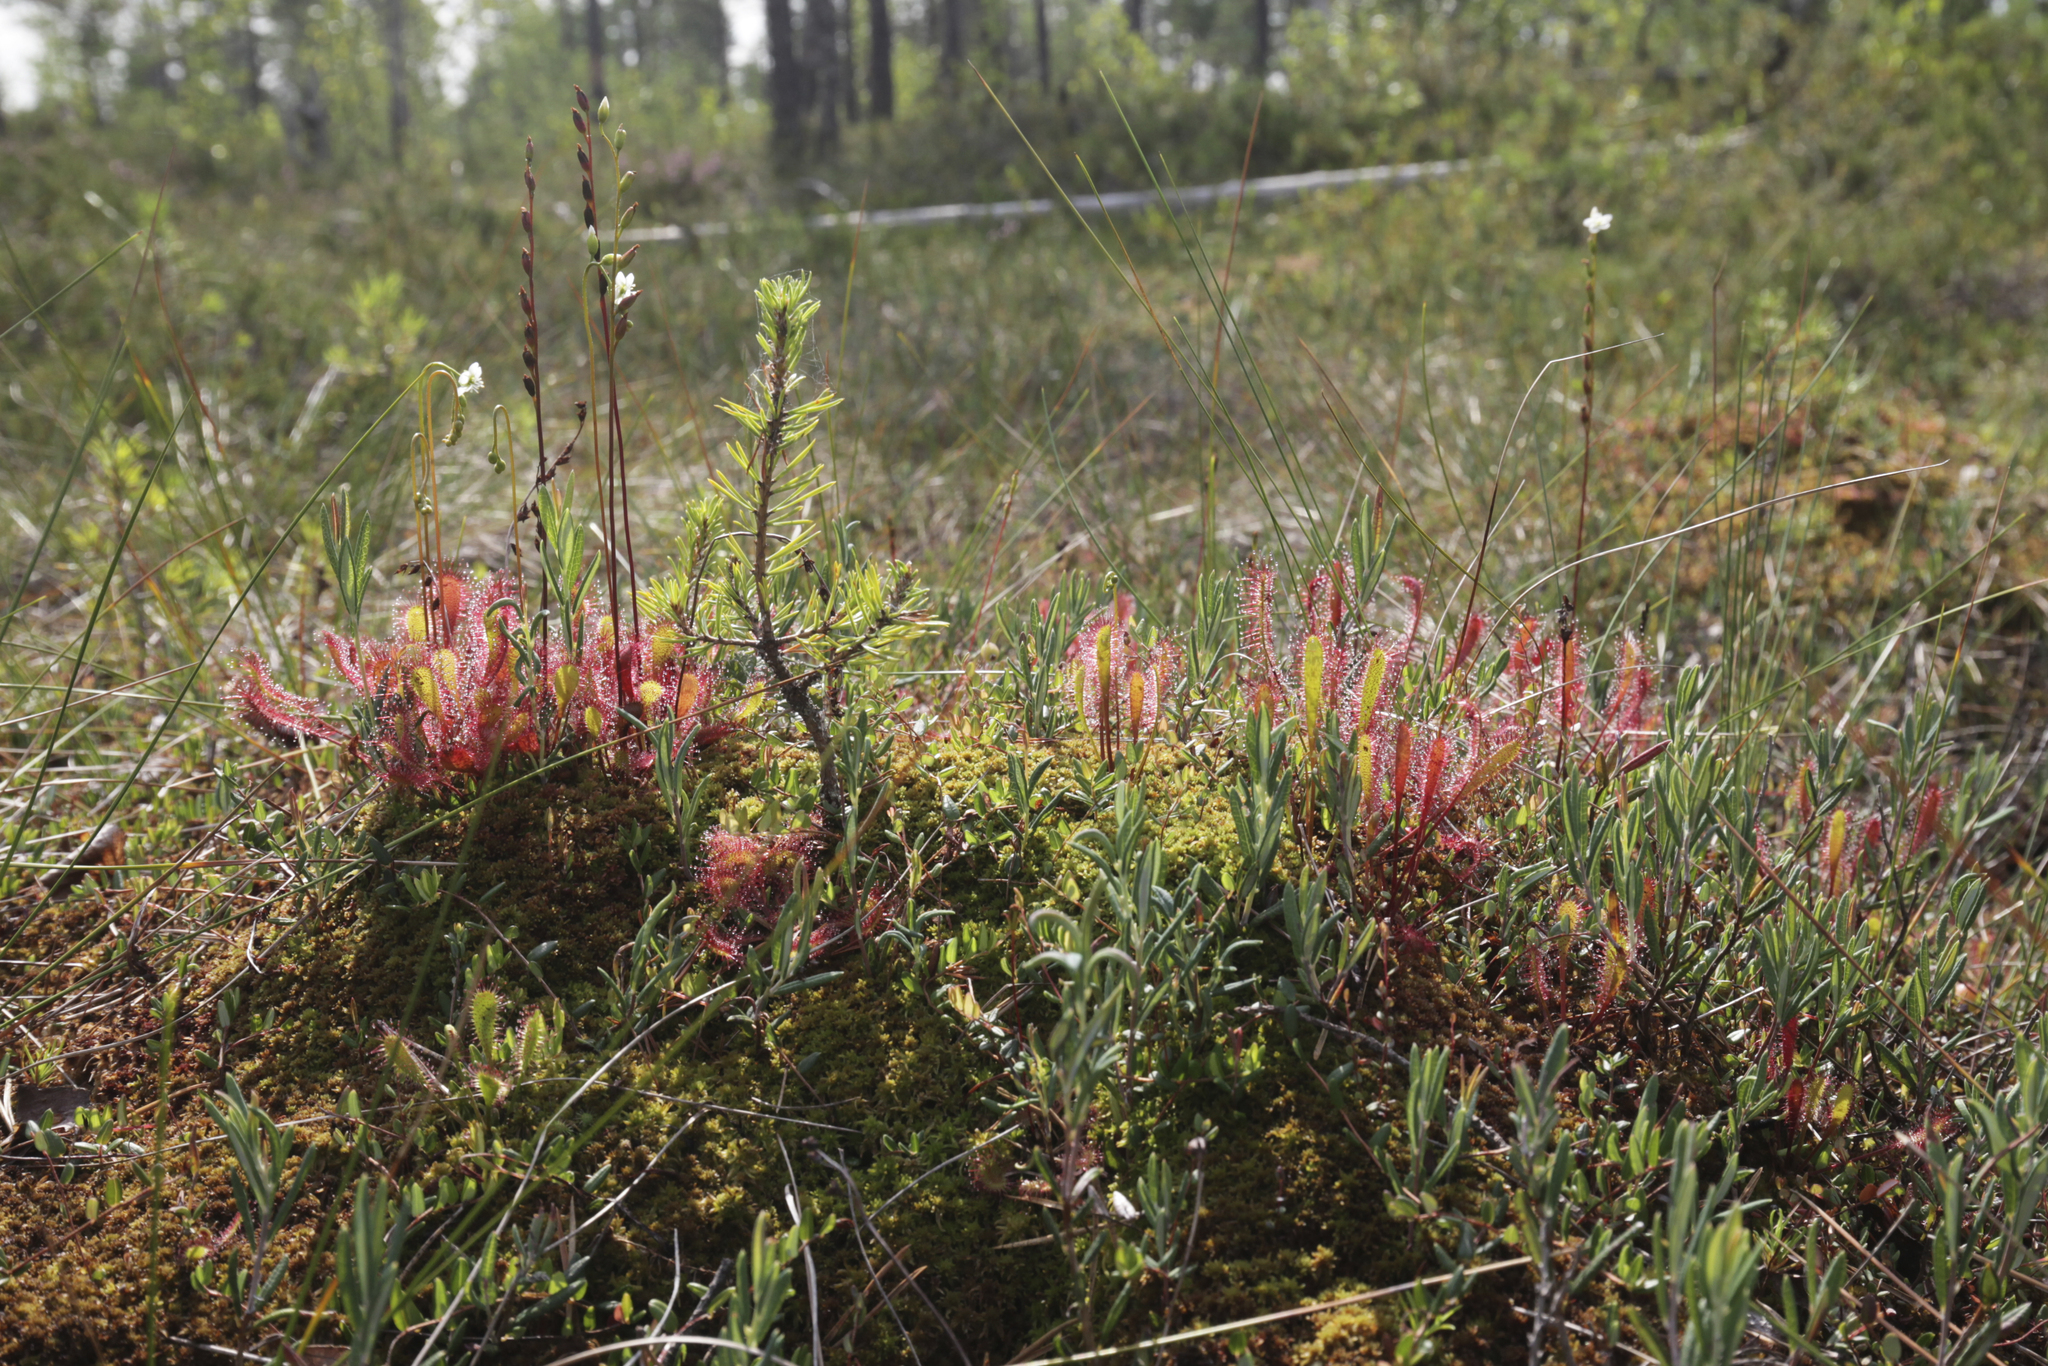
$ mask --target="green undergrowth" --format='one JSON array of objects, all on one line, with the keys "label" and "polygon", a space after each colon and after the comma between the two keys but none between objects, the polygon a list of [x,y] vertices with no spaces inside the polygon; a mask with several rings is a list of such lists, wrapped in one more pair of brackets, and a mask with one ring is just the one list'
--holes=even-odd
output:
[{"label": "green undergrowth", "polygon": [[[756,288],[758,364],[724,412],[739,433],[693,502],[636,512],[625,423],[567,436],[528,354],[525,392],[558,460],[507,460],[474,369],[424,368],[407,468],[411,560],[389,575],[353,492],[307,502],[324,570],[301,604],[265,597],[232,665],[191,646],[205,720],[128,716],[152,646],[141,598],[111,599],[120,549],[84,622],[17,612],[73,670],[52,713],[11,713],[11,854],[0,880],[6,1200],[0,1203],[0,1361],[553,1362],[561,1359],[1018,1363],[1117,1357],[1286,1364],[1639,1358],[1679,1366],[1770,1360],[1976,1366],[2041,1360],[2048,1069],[2041,1028],[2038,586],[2028,577],[2035,495],[1984,439],[1912,403],[1858,407],[1782,321],[1725,410],[1711,354],[1693,413],[1594,418],[1595,364],[1522,447],[1429,442],[1449,512],[1405,493],[1433,471],[1362,446],[1331,405],[1349,495],[1331,498],[1278,423],[1252,353],[1230,338],[1254,408],[1198,374],[1221,356],[1159,335],[1264,520],[1258,555],[1204,533],[1186,577],[1078,572],[991,547],[981,589],[931,585],[836,494],[808,277]],[[587,198],[583,264],[607,388],[621,380],[636,300],[625,175]],[[510,483],[509,564],[469,556],[456,466]],[[584,165],[617,148],[603,104],[576,112]],[[1597,299],[1598,212],[1586,220],[1587,298]]]},{"label": "green undergrowth", "polygon": [[[1092,878],[1079,836],[1142,787],[1146,804],[1130,832],[1164,852],[1162,886],[1191,878],[1216,898],[1196,913],[1231,925],[1230,972],[1252,989],[1193,1041],[1209,1054],[1162,1076],[1109,1081],[1085,1141],[1102,1186],[1124,1202],[1158,1159],[1201,1165],[1200,1219],[1175,1228],[1193,1255],[1172,1296],[1179,1324],[1227,1323],[1409,1281],[1489,1228],[1517,1246],[1496,1137],[1517,1132],[1516,1068],[1535,1069],[1557,1024],[1575,1026],[1561,1122],[1591,1138],[1594,1182],[1626,1185],[1630,1154],[1679,1114],[1749,1113],[1702,1173],[1739,1165],[1751,1196],[1843,1192],[1851,1203],[1909,1175],[1911,1155],[1867,1123],[1791,1133],[1779,1113],[1783,1084],[1758,1107],[1759,1055],[1738,1030],[1696,1019],[1698,1001],[1629,988],[1601,1001],[1597,952],[1576,954],[1577,984],[1540,992],[1521,953],[1498,951],[1516,916],[1542,913],[1544,883],[1477,923],[1452,908],[1483,879],[1430,852],[1437,913],[1393,940],[1344,1005],[1303,1001],[1289,929],[1225,890],[1243,875],[1228,800],[1250,766],[1237,739],[1155,744],[1106,772],[1087,739],[998,744],[964,724],[951,736],[904,736],[883,826],[943,864],[880,940],[839,948],[773,1010],[685,1012],[689,1028],[639,1032],[619,1011],[615,983],[643,925],[676,914],[695,955],[670,965],[661,1008],[734,976],[686,927],[710,908],[654,784],[585,761],[456,800],[384,795],[355,819],[371,858],[326,896],[287,895],[249,938],[195,946],[178,964],[189,994],[217,996],[234,979],[247,1034],[223,1047],[196,1016],[173,1032],[160,1189],[147,1160],[100,1156],[29,1167],[0,1223],[16,1291],[10,1360],[130,1358],[143,1350],[152,1294],[166,1339],[262,1345],[221,1288],[235,1239],[231,1159],[200,1099],[232,1075],[319,1159],[319,1173],[273,1247],[306,1295],[335,1272],[332,1251],[313,1252],[335,1219],[352,1217],[347,1167],[370,1167],[452,1209],[498,1207],[548,1133],[573,1136],[573,1154],[527,1203],[540,1229],[582,1228],[509,1290],[526,1326],[500,1332],[485,1360],[537,1360],[612,1336],[676,1275],[706,1283],[747,1240],[759,1212],[784,1226],[794,1197],[823,1228],[806,1246],[802,1284],[782,1315],[791,1336],[815,1322],[831,1353],[882,1359],[1000,1355],[1071,1332],[1069,1267],[1045,1216],[1057,1204],[1033,1156],[1059,1144],[980,1024],[1004,985],[1036,988],[1021,1013],[1042,1031],[1060,1021],[1054,973],[1031,956],[1026,904],[1077,898]],[[1443,1213],[1421,1223],[1397,1213],[1370,1146],[1403,1107],[1408,1081],[1392,1061],[1416,1045],[1451,1049],[1491,1156],[1462,1160],[1434,1194]],[[388,1039],[412,1039],[422,1059],[474,1022],[467,954],[488,965],[504,1018],[559,1001],[564,1047],[491,1102],[448,1067],[431,1084],[392,1073]],[[1302,1362],[1388,1359],[1415,1319],[1390,1299],[1280,1324],[1247,1341],[1260,1360]],[[1484,1360],[1525,1327],[1526,1268],[1477,1279],[1432,1341],[1454,1359]],[[758,821],[762,803],[749,777],[789,750],[736,737],[707,748],[705,828]],[[1019,863],[993,799],[1016,755],[1073,775]],[[1870,910],[1852,941],[1907,937],[1897,987],[1956,991],[1946,930],[1914,932]],[[1501,799],[1477,823],[1501,834],[1485,871],[1541,861],[1543,842],[1517,804]],[[132,1044],[95,1069],[93,1099],[148,1092],[152,1063]],[[1863,1079],[1855,1104],[1906,1125],[1914,1116],[1906,1077]],[[1164,1325],[1167,1280],[1142,1274],[1121,1338]],[[1600,1332],[1629,1294],[1592,1287],[1575,1327]],[[1716,924],[1677,917],[1669,927],[1704,955],[1727,943]],[[75,935],[87,898],[56,905],[39,935]],[[133,1102],[107,1135],[146,1134],[157,1117]],[[1301,876],[1299,848],[1277,861],[1270,888]],[[1925,1024],[1977,1008],[1922,1000]],[[1635,801],[1668,791],[1653,764]],[[151,1223],[161,1247],[153,1293],[147,1247]]]},{"label": "green undergrowth", "polygon": [[[977,956],[968,935],[933,944],[949,968],[922,980],[875,952],[796,1001],[769,1029],[715,1023],[682,1048],[638,1047],[570,1120],[603,1119],[578,1161],[605,1172],[564,1207],[581,1212],[630,1188],[632,1217],[607,1224],[578,1299],[615,1304],[667,1275],[672,1244],[708,1272],[707,1255],[742,1246],[757,1211],[781,1207],[795,1169],[815,1185],[815,1150],[846,1164],[880,1234],[923,1279],[952,1332],[983,1351],[1031,1341],[1057,1326],[1066,1270],[1044,1236],[1027,1156],[1033,1140],[996,1106],[997,1061],[974,1047],[940,983],[1012,976],[1000,937]],[[334,1122],[346,1096],[378,1094],[381,1023],[433,1040],[449,1022],[450,930],[552,952],[503,980],[509,1001],[559,998],[576,1018],[598,1005],[603,974],[648,910],[638,853],[675,837],[650,788],[578,765],[562,781],[515,783],[449,815],[444,804],[386,798],[358,819],[362,834],[381,843],[414,834],[398,867],[460,866],[478,898],[451,893],[452,911],[419,905],[393,872],[373,865],[325,903],[287,902],[284,930],[240,1006],[264,1026],[221,1058],[198,1030],[175,1047],[164,1204],[173,1211],[163,1312],[177,1334],[215,1342],[247,1337],[188,1273],[218,1263],[231,1166],[197,1095],[229,1073],[338,1166],[350,1127]],[[1095,1133],[1112,1178],[1128,1182],[1150,1152],[1178,1150],[1199,1132],[1209,1146],[1199,1273],[1179,1297],[1189,1317],[1237,1318],[1395,1279],[1415,1260],[1414,1236],[1382,1211],[1383,1180],[1360,1156],[1355,1121],[1300,1056],[1302,1033],[1268,1020],[1232,1032],[1235,1079],[1184,1085]],[[129,1355],[148,1292],[138,1241],[145,1201],[135,1197],[86,1219],[76,1171],[33,1179],[1,1224],[0,1241],[48,1270],[13,1282],[36,1302],[17,1322],[37,1361]],[[1014,906],[1025,888],[1083,877],[1068,828],[1034,841],[1024,879],[993,877],[992,824],[942,804],[995,776],[965,772],[984,745],[940,740],[900,767],[900,823],[911,832],[952,832],[963,851],[937,885],[952,924],[1019,928]],[[835,1338],[887,1357],[906,1350],[949,1350],[923,1306],[893,1321],[870,1266],[845,1238],[820,1242],[814,1264]],[[434,1097],[389,1095],[354,1139],[406,1151],[403,1170],[428,1190],[478,1176],[472,1111]],[[1159,760],[1146,779],[1164,798],[1157,827],[1186,871],[1231,841],[1219,778],[1242,761],[1181,756]],[[1388,1037],[1439,1038],[1458,997],[1426,963],[1405,976]],[[569,1090],[569,1080],[535,1080],[493,1114],[494,1143],[516,1145]],[[279,1243],[300,1275],[324,1214],[345,1206],[345,1191],[320,1179]],[[230,944],[185,965],[195,993],[235,976],[243,946]],[[829,1180],[811,1197],[820,1211],[848,1218],[845,1193]],[[571,1052],[565,1078],[596,1060],[586,1047]],[[1283,955],[1266,934],[1253,953],[1276,964]],[[744,756],[728,753],[713,771],[742,772]],[[123,1072],[103,1070],[95,1089],[111,1090]],[[1084,766],[1079,745],[1047,749]],[[745,801],[738,785],[723,794],[730,811]]]}]

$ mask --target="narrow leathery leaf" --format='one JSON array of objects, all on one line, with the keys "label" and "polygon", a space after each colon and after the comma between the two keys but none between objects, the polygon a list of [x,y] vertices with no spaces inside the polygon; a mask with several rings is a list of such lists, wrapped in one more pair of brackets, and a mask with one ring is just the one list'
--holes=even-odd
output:
[{"label": "narrow leathery leaf", "polygon": [[1844,890],[1846,879],[1845,858],[1848,842],[1849,818],[1847,808],[1838,808],[1830,818],[1825,841],[1824,864],[1826,871],[1828,892],[1832,895]]}]

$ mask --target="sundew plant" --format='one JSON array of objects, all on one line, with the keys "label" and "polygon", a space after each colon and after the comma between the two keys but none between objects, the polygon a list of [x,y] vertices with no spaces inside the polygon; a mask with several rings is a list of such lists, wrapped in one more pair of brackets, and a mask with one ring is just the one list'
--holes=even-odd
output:
[{"label": "sundew plant", "polygon": [[[326,486],[300,512],[324,585],[290,633],[230,616],[180,681],[220,705],[202,728],[162,713],[138,758],[72,712],[78,667],[52,724],[10,749],[0,1062],[9,1198],[0,1204],[0,1359],[398,1363],[1263,1362],[2021,1363],[2048,1360],[2048,1060],[2041,1032],[2041,903],[2012,754],[1958,724],[1979,618],[2010,594],[1982,572],[1987,530],[1921,595],[1825,632],[1774,587],[1792,556],[1826,552],[1800,516],[1851,488],[1786,443],[1822,366],[1753,408],[1749,441],[1705,413],[1671,502],[1625,539],[1587,522],[1604,460],[1645,428],[1599,426],[1596,239],[1617,216],[1588,215],[1584,342],[1572,355],[1577,453],[1543,485],[1562,530],[1543,563],[1498,544],[1512,486],[1444,527],[1361,449],[1350,496],[1318,501],[1203,241],[1180,234],[1214,341],[1166,313],[1110,233],[1100,239],[1212,429],[1270,519],[1258,552],[1214,544],[1178,586],[1134,563],[937,596],[838,496],[832,426],[862,357],[829,355],[809,275],[760,279],[750,369],[721,409],[734,435],[679,510],[635,509],[632,422],[635,307],[656,275],[636,254],[625,128],[577,92],[579,397],[548,386],[531,144],[519,217],[520,394],[492,403],[496,362],[427,365],[412,382],[400,527]],[[106,587],[79,605],[70,659],[116,679]],[[488,469],[492,526],[446,507],[458,462]],[[1220,382],[1226,341],[1247,387]]]}]

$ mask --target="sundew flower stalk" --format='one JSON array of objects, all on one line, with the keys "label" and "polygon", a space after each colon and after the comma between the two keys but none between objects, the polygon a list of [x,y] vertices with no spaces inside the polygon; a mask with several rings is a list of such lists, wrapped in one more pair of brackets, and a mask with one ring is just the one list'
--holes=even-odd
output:
[{"label": "sundew flower stalk", "polygon": [[1574,610],[1579,600],[1580,564],[1584,551],[1585,522],[1589,493],[1589,480],[1592,461],[1592,433],[1594,390],[1595,312],[1597,277],[1597,244],[1599,235],[1612,227],[1613,215],[1601,212],[1595,205],[1583,223],[1587,236],[1587,253],[1584,259],[1585,281],[1584,325],[1582,339],[1582,398],[1580,414],[1583,442],[1579,507],[1573,557],[1572,592],[1566,610]]},{"label": "sundew flower stalk", "polygon": [[[585,269],[598,314],[591,360],[591,405],[602,421],[593,455],[608,547],[623,547],[628,579],[624,597],[620,593],[616,553],[609,549],[604,557],[609,600],[626,605],[635,635],[639,634],[640,588],[632,525],[623,418],[618,396],[617,349],[633,325],[628,313],[640,294],[627,267],[639,250],[637,244],[621,250],[621,235],[638,208],[626,199],[635,177],[620,164],[627,130],[610,126],[610,100],[601,98],[593,119],[587,94],[578,86],[571,120],[580,141],[578,149],[588,262]],[[597,140],[601,138],[610,157],[611,209],[608,223],[600,231]],[[601,353],[604,365],[605,401],[598,403],[596,364]],[[623,655],[616,663],[623,671]]]}]

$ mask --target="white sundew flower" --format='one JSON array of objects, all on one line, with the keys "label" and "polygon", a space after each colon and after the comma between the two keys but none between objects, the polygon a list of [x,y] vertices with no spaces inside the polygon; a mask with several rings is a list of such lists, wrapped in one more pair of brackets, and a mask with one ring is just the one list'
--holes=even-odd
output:
[{"label": "white sundew flower", "polygon": [[636,290],[635,276],[629,272],[619,272],[614,278],[613,302],[615,306],[628,295],[632,294]]},{"label": "white sundew flower", "polygon": [[1583,221],[1583,226],[1590,236],[1596,236],[1610,228],[1614,221],[1612,213],[1604,213],[1594,206]]},{"label": "white sundew flower", "polygon": [[473,362],[457,376],[457,394],[464,398],[483,391],[485,383],[479,362]]}]

